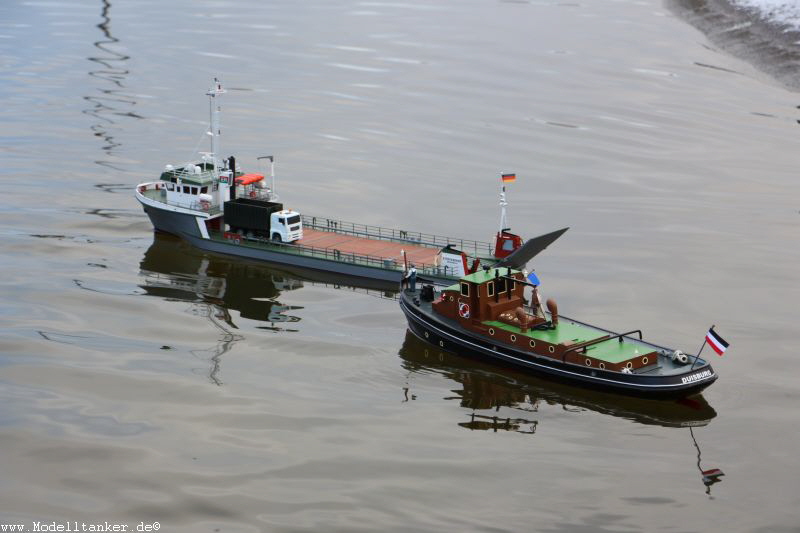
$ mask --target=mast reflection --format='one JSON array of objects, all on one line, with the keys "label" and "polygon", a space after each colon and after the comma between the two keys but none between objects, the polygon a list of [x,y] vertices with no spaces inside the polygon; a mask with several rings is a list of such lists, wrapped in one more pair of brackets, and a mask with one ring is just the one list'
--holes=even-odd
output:
[{"label": "mast reflection", "polygon": [[[437,373],[459,384],[462,388],[453,390],[454,396],[448,396],[444,400],[458,400],[461,406],[471,410],[467,420],[456,421],[457,425],[466,429],[499,432],[504,431],[535,434],[540,425],[535,416],[542,406],[558,406],[567,411],[588,410],[629,420],[636,423],[666,427],[689,428],[692,442],[697,452],[697,464],[707,496],[711,497],[711,486],[721,481],[723,474],[719,468],[702,469],[700,462],[700,447],[695,437],[694,429],[707,425],[716,416],[716,412],[701,395],[678,401],[660,401],[632,398],[601,392],[590,391],[541,379],[504,368],[495,367],[476,360],[443,351],[423,341],[408,330],[399,353],[403,366],[411,375]],[[404,389],[404,401],[416,399],[416,395],[409,382]],[[502,407],[505,414],[510,410],[517,416],[500,414]]]},{"label": "mast reflection", "polygon": [[292,325],[301,319],[290,312],[303,307],[282,304],[278,299],[282,292],[299,289],[308,284],[366,293],[374,297],[390,299],[394,302],[399,286],[374,280],[362,280],[364,285],[341,285],[341,278],[319,272],[303,270],[282,271],[257,263],[207,254],[176,237],[161,233],[154,233],[153,242],[144,255],[140,263],[141,288],[145,294],[170,300],[188,302],[190,313],[207,319],[221,334],[215,347],[192,352],[198,357],[211,365],[208,375],[210,382],[221,384],[218,377],[221,358],[243,337],[236,333],[239,318],[260,322],[257,328],[277,332],[296,332]]},{"label": "mast reflection", "polygon": [[[241,262],[230,262],[223,259],[204,255],[178,238],[162,234],[155,234],[153,243],[145,253],[140,265],[140,276],[145,280],[139,285],[146,295],[155,296],[174,301],[184,301],[189,303],[188,313],[206,318],[219,333],[217,343],[212,347],[192,351],[193,355],[209,363],[208,379],[214,384],[222,385],[219,375],[222,356],[230,351],[244,337],[236,332],[238,317],[262,322],[261,329],[289,332],[296,331],[288,325],[301,319],[286,313],[300,307],[283,305],[276,299],[283,291],[294,290],[303,286],[301,281],[257,265]],[[232,311],[239,312],[235,319]]]},{"label": "mast reflection", "polygon": [[700,447],[697,441],[692,427],[689,427],[690,433],[694,445],[697,451],[697,467],[700,473],[703,484],[706,488],[705,492],[712,500],[711,491],[711,486],[722,481],[721,477],[725,474],[718,468],[712,468],[704,470],[701,465],[701,452]]},{"label": "mast reflection", "polygon": [[[138,102],[124,91],[125,87],[124,82],[130,72],[125,65],[130,56],[114,49],[119,40],[111,34],[111,3],[107,0],[101,0],[101,22],[97,24],[103,37],[92,44],[101,52],[97,55],[86,58],[93,63],[93,69],[88,72],[90,77],[103,81],[96,89],[101,94],[87,95],[82,97],[93,106],[82,111],[98,121],[91,126],[92,133],[104,142],[101,148],[107,159],[95,160],[97,164],[119,170],[110,159],[121,145],[115,138],[113,131],[116,123],[115,117],[143,118],[131,110]],[[120,185],[110,184],[101,184],[100,187],[106,190],[112,190]]]}]

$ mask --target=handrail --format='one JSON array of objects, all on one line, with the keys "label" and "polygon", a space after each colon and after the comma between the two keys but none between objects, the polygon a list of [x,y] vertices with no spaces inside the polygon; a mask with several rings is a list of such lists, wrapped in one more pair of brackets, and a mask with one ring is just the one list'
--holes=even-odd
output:
[{"label": "handrail", "polygon": [[[141,195],[153,200],[164,204],[202,212],[212,215],[222,212],[222,208],[214,201],[207,203],[198,200],[182,201],[168,201],[166,198],[166,186],[170,183],[161,180],[157,181],[144,183],[137,185],[137,190]],[[164,199],[162,200],[146,194],[147,191],[154,191],[164,195]]]},{"label": "handrail", "polygon": [[570,346],[564,353],[564,357],[569,352],[581,350],[593,345],[598,344],[607,340],[611,340],[613,337],[610,335],[606,335],[594,339],[575,344],[574,346]]},{"label": "handrail", "polygon": [[398,242],[405,242],[413,244],[442,247],[449,245],[456,246],[463,251],[472,250],[476,256],[481,253],[492,254],[493,248],[491,243],[466,239],[454,238],[439,235],[388,228],[372,225],[360,224],[322,217],[303,215],[303,226],[341,234],[348,234]]},{"label": "handrail", "polygon": [[205,169],[200,167],[200,172],[196,173],[189,170],[190,166],[194,167],[199,165],[192,163],[186,163],[170,169],[162,171],[161,175],[165,174],[169,174],[182,180],[196,181],[211,180],[217,179],[218,176],[213,169]]},{"label": "handrail", "polygon": [[[252,237],[238,236],[245,242],[284,247],[286,252],[316,257],[320,256],[326,259],[370,266],[399,271],[403,272],[403,266],[395,259],[369,255],[344,252],[335,248],[322,248],[298,244],[285,243],[280,241],[274,241],[261,237]],[[425,264],[418,264],[417,269],[420,274],[434,274],[441,275],[441,269],[435,265]],[[213,234],[226,239],[224,232],[213,232]]]},{"label": "handrail", "polygon": [[634,333],[639,333],[639,339],[643,341],[642,331],[637,329],[624,333],[610,335],[606,335],[602,337],[581,343],[569,348],[562,353],[562,362],[565,362],[566,355],[572,351],[583,350],[586,348],[609,340],[618,339],[621,344],[623,342],[622,338]]}]

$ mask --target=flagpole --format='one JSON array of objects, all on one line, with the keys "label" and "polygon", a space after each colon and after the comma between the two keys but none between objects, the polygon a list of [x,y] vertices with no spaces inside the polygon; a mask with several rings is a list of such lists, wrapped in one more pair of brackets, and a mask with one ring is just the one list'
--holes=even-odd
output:
[{"label": "flagpole", "polygon": [[[690,372],[694,368],[699,358],[699,356],[703,349],[707,343],[707,337],[704,337],[704,341],[702,345],[695,358],[695,360],[692,365],[690,369]],[[710,329],[712,331],[715,326],[716,325],[712,325]]]},{"label": "flagpole", "polygon": [[502,233],[506,227],[508,227],[507,217],[506,210],[507,203],[506,198],[506,190],[505,186],[503,182],[501,182],[500,201],[501,212],[499,233]]}]

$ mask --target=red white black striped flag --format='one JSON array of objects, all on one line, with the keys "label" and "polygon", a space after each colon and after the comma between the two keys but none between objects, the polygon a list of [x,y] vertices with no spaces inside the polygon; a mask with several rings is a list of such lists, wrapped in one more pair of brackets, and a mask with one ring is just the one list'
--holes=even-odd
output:
[{"label": "red white black striped flag", "polygon": [[729,343],[724,340],[719,334],[715,332],[713,327],[709,329],[709,330],[706,336],[706,341],[716,353],[721,357],[725,351],[728,347]]}]

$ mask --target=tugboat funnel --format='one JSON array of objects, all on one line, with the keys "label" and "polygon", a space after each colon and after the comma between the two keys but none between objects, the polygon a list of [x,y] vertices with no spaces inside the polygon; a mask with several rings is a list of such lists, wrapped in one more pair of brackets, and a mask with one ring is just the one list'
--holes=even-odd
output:
[{"label": "tugboat funnel", "polygon": [[546,305],[551,316],[551,321],[553,325],[557,327],[559,318],[557,305],[554,299],[549,299],[546,301]]}]

